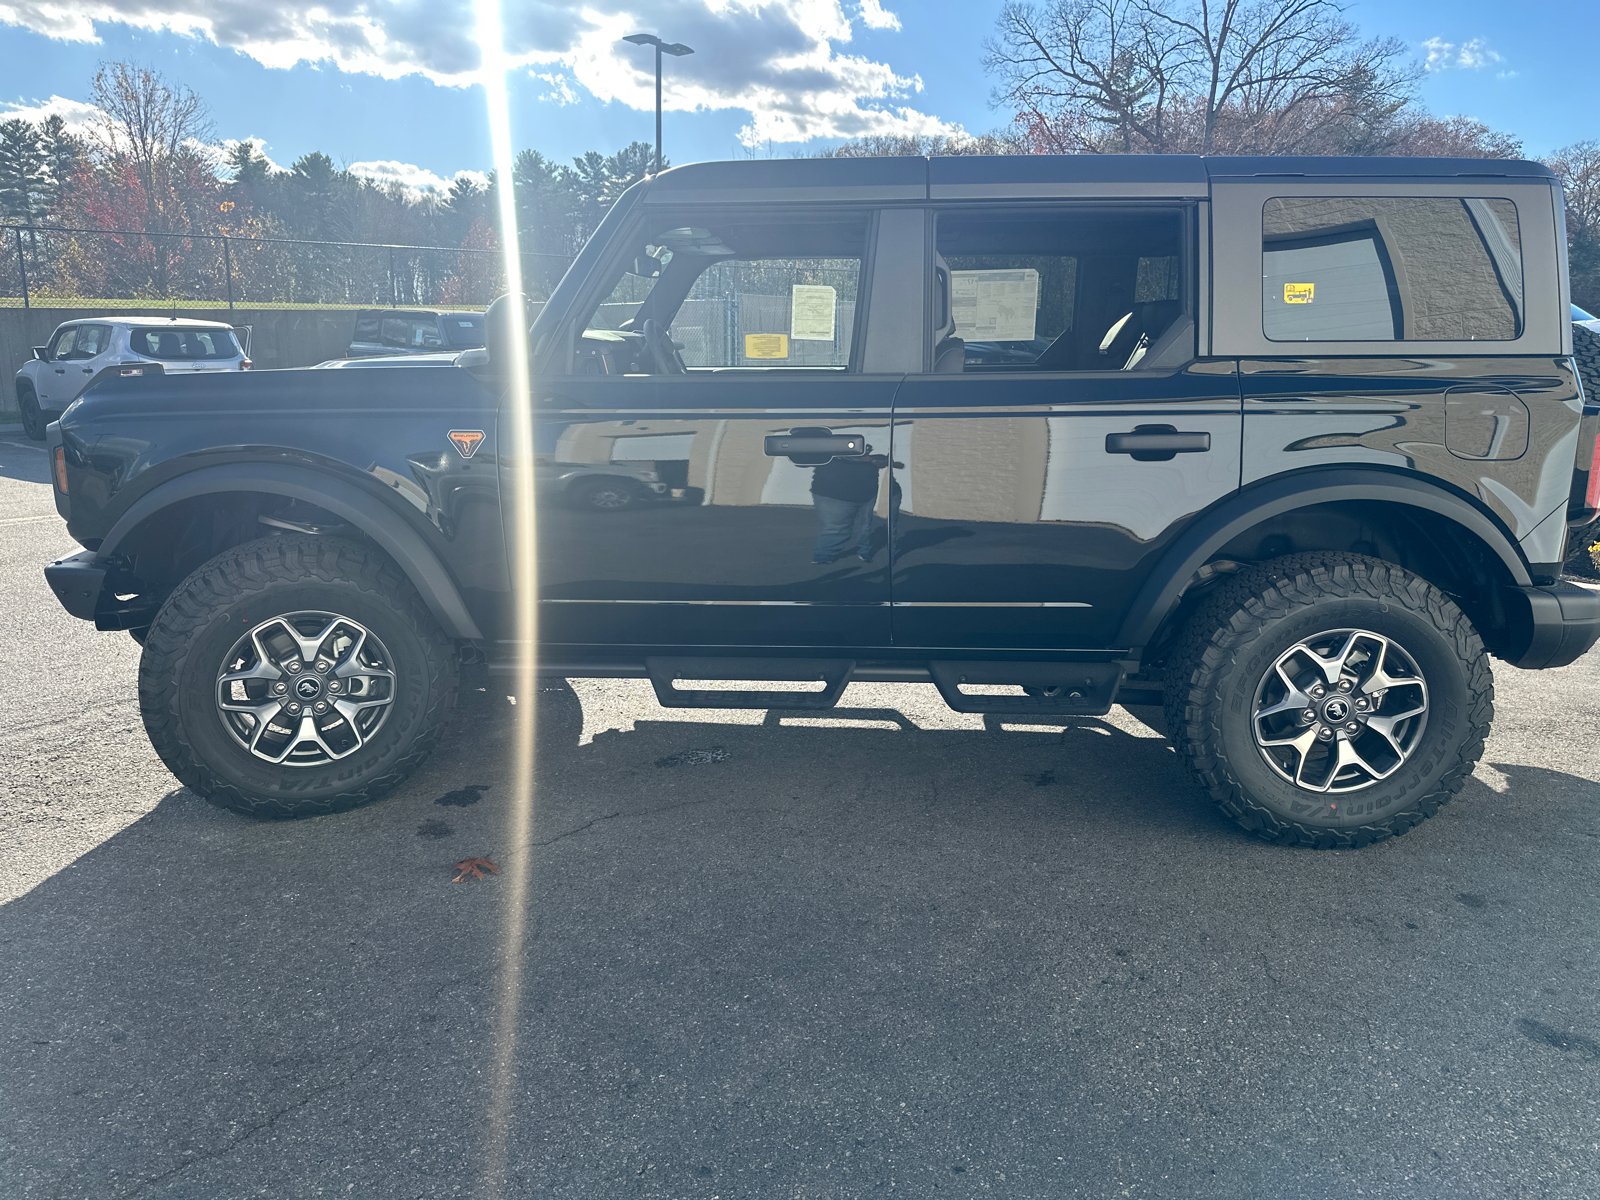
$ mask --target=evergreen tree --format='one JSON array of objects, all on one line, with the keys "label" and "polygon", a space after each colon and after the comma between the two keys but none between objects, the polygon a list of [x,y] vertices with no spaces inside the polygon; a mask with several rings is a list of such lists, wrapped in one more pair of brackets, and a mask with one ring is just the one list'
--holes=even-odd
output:
[{"label": "evergreen tree", "polygon": [[31,224],[41,217],[48,206],[50,183],[48,164],[37,126],[19,117],[0,122],[0,217],[11,224]]}]

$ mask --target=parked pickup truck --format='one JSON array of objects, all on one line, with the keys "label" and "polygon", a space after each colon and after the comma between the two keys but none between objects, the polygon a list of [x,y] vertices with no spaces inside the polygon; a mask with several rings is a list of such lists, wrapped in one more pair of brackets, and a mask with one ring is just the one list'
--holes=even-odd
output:
[{"label": "parked pickup truck", "polygon": [[[1201,789],[1244,828],[1275,843],[1352,848],[1407,832],[1458,792],[1481,753],[1492,715],[1491,655],[1530,670],[1570,664],[1600,637],[1600,595],[1560,579],[1567,532],[1597,516],[1599,410],[1587,407],[1574,369],[1560,189],[1543,165],[1511,161],[1046,156],[749,161],[674,167],[619,199],[531,326],[535,464],[650,464],[689,500],[621,508],[541,503],[537,522],[539,646],[515,643],[502,500],[525,465],[510,450],[509,340],[495,335],[448,367],[108,379],[77,400],[48,432],[56,501],[82,551],[45,569],[68,612],[141,641],[140,706],[153,745],[178,778],[219,805],[264,817],[330,812],[373,800],[423,759],[450,711],[465,650],[503,666],[531,654],[550,676],[647,676],[664,706],[827,708],[851,680],[930,681],[959,712],[1086,718],[1120,704],[1165,704],[1166,729]],[[679,685],[714,679],[768,681],[749,691]]]}]

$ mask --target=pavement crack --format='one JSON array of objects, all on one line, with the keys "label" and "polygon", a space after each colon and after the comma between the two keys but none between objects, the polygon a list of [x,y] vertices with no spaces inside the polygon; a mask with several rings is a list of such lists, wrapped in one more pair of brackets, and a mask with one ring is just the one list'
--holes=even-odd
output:
[{"label": "pavement crack", "polygon": [[162,1173],[144,1180],[132,1189],[119,1195],[118,1200],[130,1200],[147,1189],[198,1164],[227,1156],[237,1147],[263,1130],[271,1128],[279,1119],[303,1107],[319,1097],[348,1085],[371,1061],[373,1053],[369,1052],[356,1067],[337,1080],[317,1088],[247,1128],[223,1145],[205,1153],[199,1153]]},{"label": "pavement crack", "polygon": [[536,847],[545,847],[583,832],[596,825],[622,817],[642,817],[716,802],[720,797],[686,801],[646,809],[614,812],[593,818],[581,825],[547,839],[534,841],[532,845]]}]

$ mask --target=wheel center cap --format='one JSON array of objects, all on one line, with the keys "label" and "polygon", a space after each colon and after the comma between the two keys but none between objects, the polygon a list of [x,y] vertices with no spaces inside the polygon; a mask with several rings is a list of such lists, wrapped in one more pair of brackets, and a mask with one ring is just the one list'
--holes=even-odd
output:
[{"label": "wheel center cap", "polygon": [[296,696],[303,700],[314,700],[321,694],[323,686],[321,679],[315,676],[303,676],[293,685]]},{"label": "wheel center cap", "polygon": [[1351,711],[1351,705],[1349,701],[1340,697],[1329,698],[1324,705],[1323,710],[1324,715],[1327,720],[1335,723],[1342,722],[1347,719]]}]

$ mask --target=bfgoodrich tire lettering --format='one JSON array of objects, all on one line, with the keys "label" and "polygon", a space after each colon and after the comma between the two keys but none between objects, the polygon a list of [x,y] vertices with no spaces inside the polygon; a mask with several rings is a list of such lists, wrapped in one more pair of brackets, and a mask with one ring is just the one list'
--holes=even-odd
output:
[{"label": "bfgoodrich tire lettering", "polygon": [[[169,598],[149,630],[140,667],[140,708],[150,740],[165,764],[186,785],[218,806],[256,817],[289,818],[348,810],[376,799],[399,783],[427,756],[456,698],[458,662],[455,650],[409,582],[381,552],[361,542],[293,535],[261,539],[229,550],[198,569]],[[380,639],[393,675],[393,697],[380,727],[355,751],[314,766],[277,765],[251,753],[219,711],[218,678],[245,633],[279,616],[304,613],[339,613]]]},{"label": "bfgoodrich tire lettering", "polygon": [[[1396,566],[1359,555],[1329,552],[1289,556],[1240,573],[1195,613],[1170,666],[1166,688],[1168,726],[1179,753],[1198,783],[1226,814],[1257,836],[1280,844],[1349,849],[1402,834],[1432,815],[1463,786],[1483,748],[1494,710],[1492,678],[1481,640],[1461,610],[1436,587]],[[1398,644],[1426,683],[1427,721],[1393,772],[1347,791],[1322,792],[1297,785],[1271,766],[1255,735],[1253,720],[1261,682],[1283,654],[1332,630],[1361,630]]]}]

